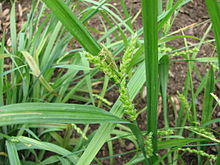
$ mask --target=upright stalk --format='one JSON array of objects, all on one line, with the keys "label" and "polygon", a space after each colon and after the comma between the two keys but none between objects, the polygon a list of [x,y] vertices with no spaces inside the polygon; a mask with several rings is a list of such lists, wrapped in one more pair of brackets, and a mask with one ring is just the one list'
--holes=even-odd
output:
[{"label": "upright stalk", "polygon": [[153,156],[148,160],[152,163],[156,161],[157,157],[156,155],[157,151],[157,113],[158,91],[158,30],[157,26],[158,6],[158,1],[156,0],[142,0],[142,8],[143,22],[144,34],[145,56],[146,74],[147,96],[147,128],[149,133],[152,132],[153,134],[152,142],[153,150]]},{"label": "upright stalk", "polygon": [[208,10],[209,15],[212,22],[215,38],[216,45],[217,49],[219,65],[219,69],[220,67],[220,29],[219,31],[220,23],[220,4],[218,0],[205,0],[206,5]]},{"label": "upright stalk", "polygon": [[[4,86],[3,81],[3,76],[0,76],[0,106],[3,106],[4,104],[4,100],[3,97],[4,99],[3,92],[3,84]],[[5,37],[5,32],[2,37],[2,40],[0,49],[0,53],[3,54],[4,53],[4,49]],[[0,60],[0,74],[2,75],[4,71],[4,60],[2,57]]]}]

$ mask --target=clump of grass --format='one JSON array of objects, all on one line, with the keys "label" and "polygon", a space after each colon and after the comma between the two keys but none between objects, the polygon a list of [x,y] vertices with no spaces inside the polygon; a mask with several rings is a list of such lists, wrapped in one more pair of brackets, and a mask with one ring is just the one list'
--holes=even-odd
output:
[{"label": "clump of grass", "polygon": [[[35,0],[27,21],[20,32],[16,30],[16,12],[15,3],[13,3],[10,16],[11,46],[6,46],[4,36],[0,48],[0,99],[0,123],[1,127],[0,140],[0,160],[6,164],[50,164],[48,163],[87,165],[94,161],[101,165],[101,159],[109,159],[109,164],[114,165],[114,158],[131,153],[135,154],[126,164],[136,164],[140,162],[147,164],[177,164],[185,158],[178,151],[193,153],[197,155],[198,165],[211,159],[218,164],[220,156],[207,154],[204,150],[207,146],[216,145],[220,143],[211,129],[211,124],[219,121],[219,119],[212,119],[215,108],[213,98],[219,103],[219,99],[215,94],[215,84],[219,81],[215,76],[215,72],[220,71],[215,67],[217,58],[196,58],[202,45],[213,40],[205,40],[212,26],[209,26],[202,39],[184,35],[184,28],[170,34],[172,25],[181,7],[191,0],[167,0],[164,9],[161,0],[141,0],[142,8],[136,15],[132,15],[128,9],[124,0],[120,0],[125,20],[121,15],[119,10],[107,0],[103,1],[83,0],[84,5],[89,7],[82,11],[79,10],[81,18],[74,14],[68,6],[69,4],[74,10],[80,9],[79,5],[82,1],[72,4],[70,0],[65,2],[58,0],[42,0],[51,9],[52,13],[45,12],[46,8],[42,2]],[[178,93],[180,104],[179,110],[174,110],[176,117],[174,123],[170,122],[171,109],[168,105],[168,98],[167,91],[169,79],[169,67],[173,56],[181,56],[182,61],[186,63],[188,69],[182,91]],[[138,130],[137,118],[139,114],[132,101],[146,83],[147,91],[146,105],[145,109],[147,116],[147,130]],[[217,46],[217,52],[219,52],[219,36],[218,32],[219,24],[219,5],[217,1],[205,0],[213,25]],[[135,148],[128,152],[118,155],[114,153],[113,142],[116,139],[123,143],[124,138],[135,144]],[[115,85],[118,86],[119,98],[113,105],[104,99],[107,91]],[[164,128],[158,130],[158,96],[162,97],[163,120]],[[197,71],[196,62],[204,62],[211,66],[205,76],[201,76]],[[105,158],[96,157],[96,155],[107,140],[110,155]],[[102,32],[95,27],[87,27],[92,17],[99,19],[103,27]],[[180,49],[176,49],[170,46],[168,42],[177,39],[183,39],[185,45]],[[198,116],[199,111],[196,105],[196,100],[204,90],[201,119]],[[136,30],[134,24],[142,9],[143,28]],[[67,51],[67,47],[72,43],[72,36],[83,46]],[[96,132],[89,134],[91,123],[101,124]],[[201,82],[196,90],[193,81],[193,75],[194,71]],[[71,104],[64,104],[71,100],[85,102],[87,105]],[[95,97],[99,100],[98,107],[104,106],[111,112],[107,112],[102,109],[95,107]],[[105,72],[105,76],[97,79],[93,77],[99,71]],[[94,90],[92,86],[103,83],[102,90]],[[4,58],[10,58],[9,68],[5,69]],[[198,43],[193,45],[188,42],[188,38],[197,39]],[[97,34],[98,41],[89,33],[88,28]],[[78,127],[78,123],[86,125],[83,130]],[[84,92],[87,96],[79,96],[76,92]],[[48,157],[46,151],[55,153]],[[174,36],[178,32],[182,32],[182,36]],[[114,85],[109,87],[109,78]],[[90,69],[90,63],[96,66]],[[105,46],[98,43],[105,41]],[[30,154],[33,159],[28,161]],[[76,132],[79,136],[72,136]],[[120,61],[119,65],[116,61]]]}]

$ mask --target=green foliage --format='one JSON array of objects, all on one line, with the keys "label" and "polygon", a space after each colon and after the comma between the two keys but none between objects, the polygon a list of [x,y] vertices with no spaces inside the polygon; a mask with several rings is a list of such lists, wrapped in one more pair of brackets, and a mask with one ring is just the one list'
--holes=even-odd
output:
[{"label": "green foliage", "polygon": [[38,123],[91,123],[114,122],[118,122],[121,120],[110,113],[100,109],[92,106],[78,105],[71,104],[53,103],[22,103],[20,104],[13,104],[5,106],[0,107],[1,111],[1,115],[0,119],[1,123],[1,126],[13,124],[17,124]]},{"label": "green foliage", "polygon": [[[212,21],[215,37],[216,45],[218,56],[218,61],[220,61],[220,34],[219,29],[218,31],[220,24],[220,5],[218,0],[205,0],[206,5],[210,16],[211,21]],[[219,69],[220,67],[220,62],[219,63]]]},{"label": "green foliage", "polygon": [[153,146],[153,159],[149,159],[151,164],[157,159],[157,127],[157,114],[158,92],[159,85],[158,80],[158,29],[158,25],[157,21],[158,13],[158,1],[152,0],[142,0],[142,14],[143,18],[144,40],[145,56],[146,76],[147,98],[147,108],[148,106],[147,115],[147,121],[148,133],[152,132],[153,134],[152,142]]},{"label": "green foliage", "polygon": [[[183,34],[187,26],[174,32],[169,32],[178,13],[190,0],[167,0],[164,8],[161,0],[141,0],[142,8],[134,14],[132,6],[127,6],[127,1],[122,0],[118,1],[119,8],[107,0],[100,1],[88,0],[77,1],[49,0],[33,0],[31,9],[27,16],[27,20],[19,30],[16,25],[16,3],[12,3],[10,14],[10,35],[3,34],[0,48],[0,164],[9,165],[30,164],[87,165],[92,163],[102,164],[102,160],[109,159],[109,165],[115,164],[114,159],[118,157],[133,153],[133,157],[125,164],[129,165],[138,163],[149,164],[171,164],[175,165],[184,160],[183,151],[197,155],[199,165],[205,160],[219,163],[220,156],[208,154],[206,147],[219,145],[220,141],[215,135],[220,133],[212,129],[212,124],[220,121],[213,118],[215,108],[220,105],[215,86],[218,81],[215,72],[220,71],[217,67],[217,57],[196,57],[203,45],[213,43],[207,37],[211,29],[211,24],[201,38]],[[187,65],[186,79],[180,92],[176,91],[178,96],[176,100],[168,96],[169,71],[170,63],[180,61]],[[211,19],[215,37],[217,51],[219,55],[219,17],[219,3],[214,0],[205,1]],[[141,110],[135,107],[134,100],[137,95],[143,93],[146,84],[146,100],[147,106]],[[126,153],[116,154],[114,146],[115,141],[122,145],[126,142],[133,143],[134,147]],[[143,112],[147,113],[147,130],[140,130],[138,117]],[[108,143],[109,155],[103,158],[96,156],[106,142]],[[181,38],[185,44],[180,48],[171,47],[168,43]],[[200,75],[196,63],[201,62],[206,65],[208,69],[204,71],[205,76]],[[117,87],[118,98],[114,103],[107,93]],[[135,24],[142,11],[143,28],[136,28]],[[197,105],[198,99],[203,103],[201,113]],[[199,79],[198,88],[195,88],[193,77]],[[99,129],[93,130],[90,124],[98,124]],[[163,116],[159,116],[158,109],[162,105]],[[192,44],[188,39],[196,40],[197,44]],[[160,95],[163,104],[158,107]],[[92,21],[98,22],[99,26],[93,26]],[[158,123],[165,126],[159,130]],[[11,44],[6,44],[9,36]],[[169,99],[174,106],[169,106]]]},{"label": "green foliage", "polygon": [[98,69],[102,71],[114,81],[118,86],[119,87],[120,99],[123,104],[125,111],[128,116],[129,120],[134,121],[137,117],[137,113],[135,109],[131,99],[130,99],[128,90],[127,89],[127,85],[126,80],[128,76],[128,68],[134,52],[137,38],[133,37],[128,45],[122,58],[122,61],[120,65],[120,69],[119,70],[117,66],[113,56],[111,52],[105,47],[103,48],[97,56],[92,55],[89,53],[85,53],[85,55],[91,63],[95,65]]}]

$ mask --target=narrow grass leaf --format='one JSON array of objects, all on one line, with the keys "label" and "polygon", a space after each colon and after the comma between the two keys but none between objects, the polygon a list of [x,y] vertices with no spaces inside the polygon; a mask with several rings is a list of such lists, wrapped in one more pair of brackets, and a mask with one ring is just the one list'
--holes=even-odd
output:
[{"label": "narrow grass leaf", "polygon": [[62,68],[76,70],[80,70],[87,71],[91,70],[91,68],[84,66],[72,64],[71,65],[69,64],[62,64],[54,66],[54,68]]},{"label": "narrow grass leaf", "polygon": [[60,157],[57,158],[59,159],[61,164],[64,165],[71,165],[71,164],[67,159]]},{"label": "narrow grass leaf", "polygon": [[48,0],[42,0],[53,12],[62,23],[65,27],[79,42],[86,50],[92,54],[96,55],[98,54],[100,50],[100,46],[99,45],[96,41],[86,29],[83,25],[72,12],[65,3],[61,0],[52,0],[54,1]]},{"label": "narrow grass leaf", "polygon": [[166,128],[170,127],[169,126],[167,106],[167,88],[168,84],[169,70],[169,57],[167,56],[165,56],[161,58],[159,66],[159,75],[161,88],[162,102],[163,106],[164,122]]},{"label": "narrow grass leaf", "polygon": [[215,85],[214,72],[212,65],[209,71],[208,76],[208,77],[206,85],[204,94],[203,98],[202,113],[202,124],[209,121],[210,120],[211,120],[213,109],[213,97],[211,97],[211,94],[212,92],[213,94]]},{"label": "narrow grass leaf", "polygon": [[128,25],[132,30],[133,28],[131,20],[131,17],[128,11],[128,9],[124,0],[120,0],[120,3],[123,10],[124,14],[126,18],[127,20],[128,18]]},{"label": "narrow grass leaf", "polygon": [[213,93],[211,93],[212,97],[215,99],[219,106],[220,106],[220,99],[217,97],[219,96],[217,96]]},{"label": "narrow grass leaf", "polygon": [[[211,120],[201,125],[202,127],[206,127],[212,124],[220,122],[220,118],[216,118],[216,119]],[[220,100],[219,98],[219,102],[220,104]]]},{"label": "narrow grass leaf", "polygon": [[153,146],[153,153],[154,155],[152,160],[149,161],[153,161],[156,159],[157,147],[157,114],[158,84],[158,32],[157,18],[158,14],[158,1],[156,0],[142,0],[142,13],[143,17],[144,35],[145,60],[146,69],[146,75],[147,97],[147,124],[148,132],[152,132],[153,134],[152,142]]},{"label": "narrow grass leaf", "polygon": [[[158,30],[159,32],[164,25],[165,24],[166,24],[169,19],[170,19],[172,15],[177,9],[181,7],[187,3],[191,1],[192,0],[178,0],[170,10],[168,10],[165,16],[161,21],[158,26]],[[158,0],[154,0],[156,1]]]},{"label": "narrow grass leaf", "polygon": [[160,141],[158,144],[158,148],[161,149],[165,149],[178,146],[181,146],[195,142],[202,142],[207,141],[206,139],[198,138],[185,138],[183,139],[172,139],[164,141]]},{"label": "narrow grass leaf", "polygon": [[95,15],[104,4],[108,2],[106,1],[110,1],[108,0],[103,0],[97,7],[93,8],[95,6],[93,6],[84,14],[83,15],[80,20],[82,20],[82,23],[84,23],[88,21],[90,18],[91,20],[91,17]]},{"label": "narrow grass leaf", "polygon": [[109,112],[103,110],[99,108],[92,106],[72,104],[50,103],[21,103],[19,104],[13,104],[0,107],[0,126],[17,124],[40,123],[101,123],[105,122],[120,123],[129,123],[115,116]]},{"label": "narrow grass leaf", "polygon": [[176,35],[174,36],[165,36],[159,40],[159,44],[164,43],[178,39],[184,38],[188,38],[198,40],[202,40],[200,38],[192,36],[182,35]]},{"label": "narrow grass leaf", "polygon": [[43,161],[42,160],[43,165],[44,163],[45,165],[54,163],[59,162],[59,161],[58,157],[60,156],[54,155],[56,156],[51,156],[47,158]]},{"label": "narrow grass leaf", "polygon": [[2,75],[4,71],[4,58],[1,58],[1,56],[4,52],[5,44],[5,33],[3,33],[2,38],[2,40],[0,48],[0,106],[4,105],[4,97],[3,92],[4,88],[3,77]]},{"label": "narrow grass leaf", "polygon": [[217,156],[216,165],[220,164],[220,145],[218,145],[218,152]]},{"label": "narrow grass leaf", "polygon": [[78,157],[73,153],[57,145],[51,143],[39,141],[28,137],[19,136],[17,137],[13,137],[16,142],[17,140],[17,146],[18,150],[30,149],[37,149],[49,151],[55,153],[56,153],[63,156],[64,157],[68,158],[71,162],[75,164]]},{"label": "narrow grass leaf", "polygon": [[220,67],[220,29],[219,31],[220,23],[220,5],[218,0],[205,0],[206,5],[208,9],[208,12],[212,22],[214,31],[215,38],[217,50],[219,63],[219,69]]},{"label": "narrow grass leaf", "polygon": [[12,49],[13,53],[15,53],[17,49],[17,39],[16,24],[16,16],[15,1],[12,5],[11,11],[10,14],[10,27],[11,41]]},{"label": "narrow grass leaf", "polygon": [[203,57],[199,58],[192,59],[189,61],[194,61],[198,62],[209,63],[211,62],[216,63],[218,62],[218,58],[216,57]]},{"label": "narrow grass leaf", "polygon": [[7,151],[9,158],[10,164],[13,165],[21,165],[21,163],[18,155],[17,150],[15,143],[12,142],[7,140],[6,143]]},{"label": "narrow grass leaf", "polygon": [[39,78],[39,79],[42,84],[48,91],[52,93],[53,91],[54,93],[54,89],[52,87],[45,79],[42,75],[40,70],[39,67],[34,59],[28,52],[24,51],[22,51],[22,55],[26,58],[25,59],[32,71],[32,74],[38,78]]},{"label": "narrow grass leaf", "polygon": [[140,130],[137,126],[137,124],[135,124],[131,123],[133,124],[128,124],[128,126],[132,131],[132,132],[135,136],[139,145],[140,148],[143,154],[145,159],[144,164],[149,164],[148,160],[147,159],[147,155],[145,150],[145,146],[144,143],[145,139],[144,139],[142,134]]},{"label": "narrow grass leaf", "polygon": [[59,34],[61,33],[62,25],[60,22],[58,22],[51,32],[52,33],[48,41],[48,43],[46,47],[46,49],[42,57],[41,63],[40,64],[40,68],[44,70],[44,69],[48,67],[45,66],[48,66],[48,63],[51,59],[52,58],[51,55],[53,55],[52,50],[53,50],[53,46],[58,44],[56,44],[56,39],[57,39]]}]

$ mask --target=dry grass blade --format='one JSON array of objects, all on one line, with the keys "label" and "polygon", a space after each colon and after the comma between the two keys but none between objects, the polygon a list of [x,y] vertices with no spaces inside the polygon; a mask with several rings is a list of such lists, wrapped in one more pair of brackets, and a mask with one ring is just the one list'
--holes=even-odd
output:
[{"label": "dry grass blade", "polygon": [[54,93],[54,89],[52,87],[45,79],[42,75],[38,65],[37,64],[34,59],[28,52],[24,51],[22,53],[29,66],[32,71],[32,74],[38,78],[39,78],[39,79],[42,84],[48,91],[52,93],[53,91]]}]

